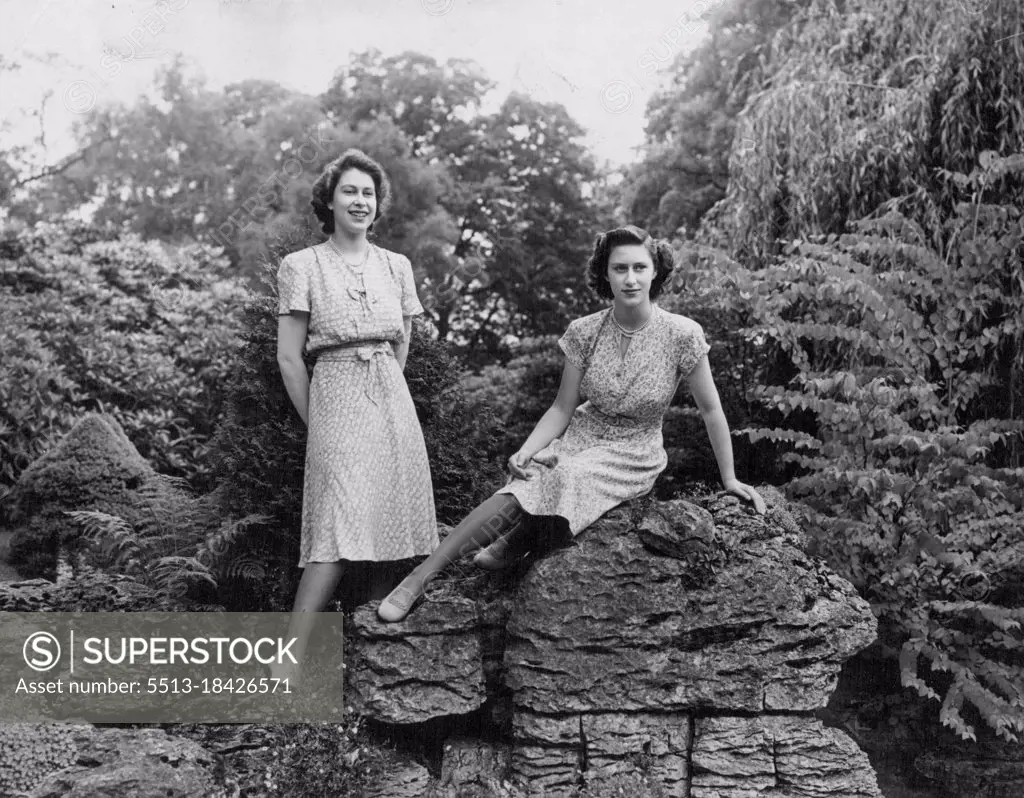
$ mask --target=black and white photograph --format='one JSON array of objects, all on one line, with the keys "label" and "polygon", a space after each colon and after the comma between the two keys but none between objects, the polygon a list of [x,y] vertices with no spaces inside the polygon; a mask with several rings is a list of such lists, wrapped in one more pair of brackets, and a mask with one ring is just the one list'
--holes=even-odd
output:
[{"label": "black and white photograph", "polygon": [[0,798],[1018,798],[1024,794],[1024,3],[1008,0],[0,0]]}]

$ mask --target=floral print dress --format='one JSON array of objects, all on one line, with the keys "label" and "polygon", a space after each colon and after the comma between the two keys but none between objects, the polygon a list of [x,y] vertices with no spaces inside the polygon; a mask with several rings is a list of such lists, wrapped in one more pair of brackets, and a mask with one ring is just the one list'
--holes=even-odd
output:
[{"label": "floral print dress", "polygon": [[403,318],[424,312],[416,294],[411,264],[406,257],[372,245],[364,266],[359,270],[347,264],[328,242],[290,254],[283,259],[278,274],[279,316],[298,310],[310,313],[305,349],[317,358],[310,387],[299,568],[311,562],[400,560],[430,553],[438,544],[432,484],[423,436],[407,384],[394,354],[394,346],[404,338]]},{"label": "floral print dress", "polygon": [[537,457],[557,456],[557,463],[551,467],[530,462],[531,480],[513,478],[499,492],[515,495],[525,511],[533,515],[560,516],[568,520],[571,534],[576,535],[613,507],[649,492],[667,463],[662,434],[663,419],[679,383],[710,350],[700,325],[689,318],[667,312],[654,304],[651,322],[633,337],[624,356],[619,353],[619,333],[610,318],[611,308],[573,321],[558,343],[568,361],[584,371],[580,393],[587,400],[577,407],[565,433],[538,453]]}]

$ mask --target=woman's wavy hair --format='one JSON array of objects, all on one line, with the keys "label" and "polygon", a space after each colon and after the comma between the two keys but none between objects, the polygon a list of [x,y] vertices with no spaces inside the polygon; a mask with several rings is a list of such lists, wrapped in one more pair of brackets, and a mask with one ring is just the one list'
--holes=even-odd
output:
[{"label": "woman's wavy hair", "polygon": [[651,256],[655,272],[650,291],[650,299],[655,299],[660,295],[665,282],[675,269],[674,254],[670,244],[664,240],[654,239],[647,231],[633,225],[628,225],[600,234],[596,239],[593,253],[587,264],[586,273],[586,283],[601,299],[614,299],[607,275],[607,271],[610,255],[616,246],[642,244]]},{"label": "woman's wavy hair", "polygon": [[[390,204],[392,194],[390,182],[384,169],[379,163],[358,149],[349,149],[327,165],[312,187],[311,205],[325,235],[333,234],[335,227],[333,210],[329,206],[332,202],[340,177],[346,170],[355,169],[368,174],[374,182],[377,202],[374,223],[386,212]],[[368,230],[374,229],[372,222]]]}]

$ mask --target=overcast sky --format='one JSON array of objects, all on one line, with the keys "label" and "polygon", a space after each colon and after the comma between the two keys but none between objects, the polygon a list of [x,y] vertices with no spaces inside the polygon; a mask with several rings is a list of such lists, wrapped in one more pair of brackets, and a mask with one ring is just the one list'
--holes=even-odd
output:
[{"label": "overcast sky", "polygon": [[[19,72],[0,76],[0,114],[6,120],[18,118],[25,109],[37,109],[45,92],[53,92],[45,115],[50,161],[70,151],[69,128],[75,114],[96,103],[132,100],[150,85],[155,68],[178,50],[201,66],[212,89],[246,78],[270,79],[312,95],[323,91],[337,67],[347,61],[349,54],[374,47],[390,55],[413,49],[442,61],[450,57],[473,58],[498,85],[500,98],[516,87],[540,99],[560,101],[589,132],[588,142],[597,157],[619,163],[630,161],[642,139],[645,103],[675,54],[693,47],[707,31],[699,15],[723,0],[332,0],[105,0],[0,0],[0,54],[23,65]],[[44,66],[39,59],[47,53],[58,53],[57,65]]]}]

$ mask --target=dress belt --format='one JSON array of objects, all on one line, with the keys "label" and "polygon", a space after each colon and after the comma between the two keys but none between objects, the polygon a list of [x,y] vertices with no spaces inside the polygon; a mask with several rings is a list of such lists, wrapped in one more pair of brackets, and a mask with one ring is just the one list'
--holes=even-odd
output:
[{"label": "dress belt", "polygon": [[387,381],[384,371],[387,357],[395,357],[392,342],[381,340],[379,341],[363,341],[331,347],[318,352],[316,361],[333,362],[350,361],[354,360],[365,363],[363,391],[374,405],[379,405],[386,394]]},{"label": "dress belt", "polygon": [[662,427],[662,419],[655,422],[644,419],[638,419],[627,416],[607,414],[588,401],[584,406],[587,412],[594,420],[611,427],[634,431],[653,431]]}]

